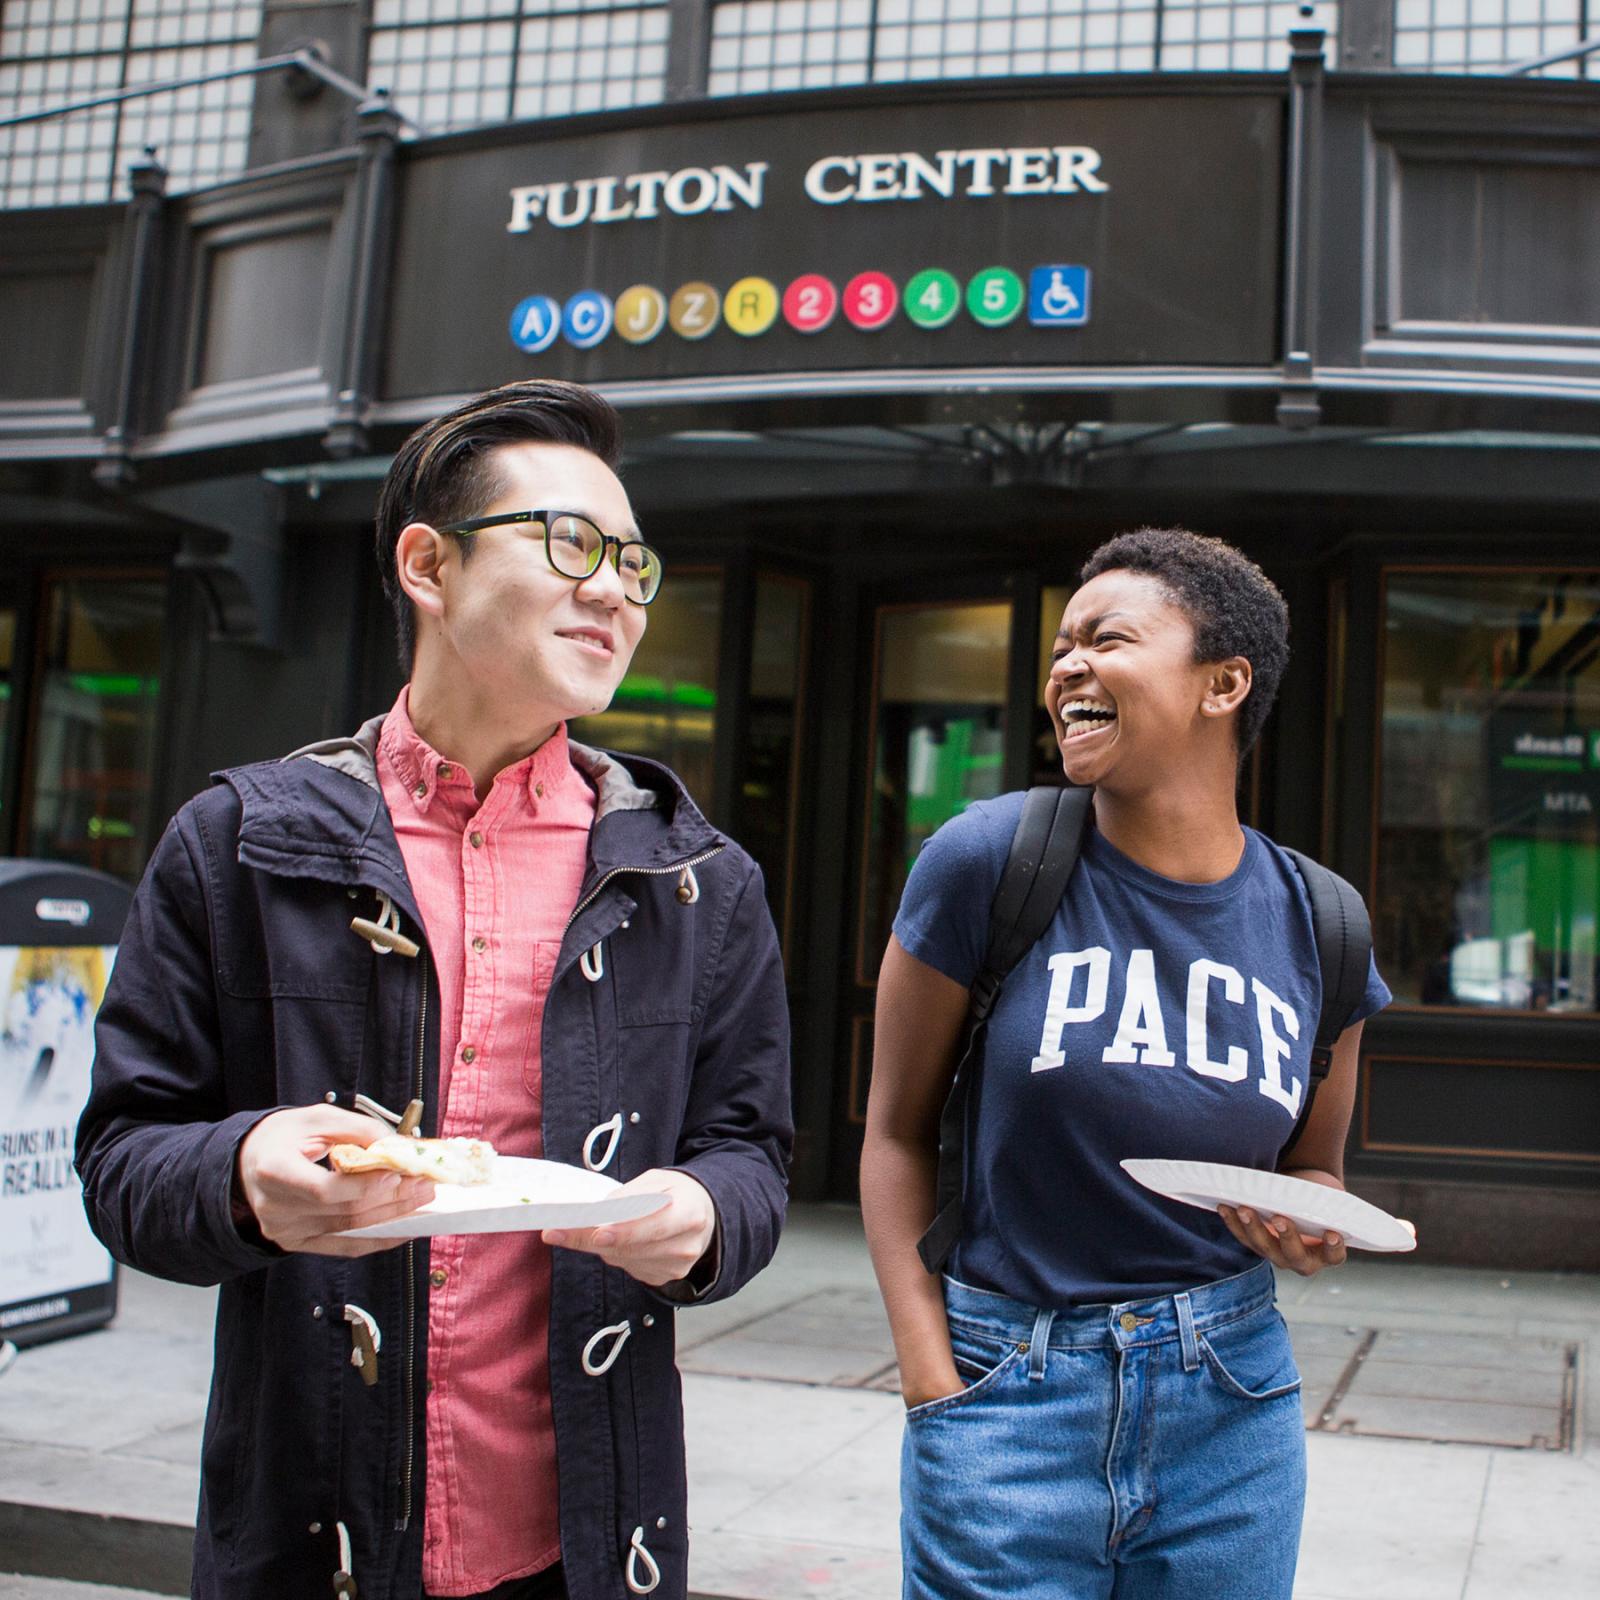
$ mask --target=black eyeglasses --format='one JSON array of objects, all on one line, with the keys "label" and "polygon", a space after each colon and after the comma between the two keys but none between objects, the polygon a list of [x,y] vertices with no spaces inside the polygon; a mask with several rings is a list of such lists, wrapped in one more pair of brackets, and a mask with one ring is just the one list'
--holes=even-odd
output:
[{"label": "black eyeglasses", "polygon": [[540,510],[492,514],[437,528],[443,534],[466,536],[494,526],[525,523],[541,528],[548,562],[555,572],[574,581],[583,581],[597,572],[609,549],[614,550],[613,562],[629,604],[648,606],[659,592],[663,574],[662,559],[657,551],[639,540],[622,540],[602,532],[593,522],[579,514]]}]

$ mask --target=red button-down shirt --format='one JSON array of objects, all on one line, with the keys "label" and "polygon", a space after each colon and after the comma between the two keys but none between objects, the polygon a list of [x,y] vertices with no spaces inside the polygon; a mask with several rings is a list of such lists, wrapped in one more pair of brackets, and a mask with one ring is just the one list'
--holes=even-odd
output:
[{"label": "red button-down shirt", "polygon": [[[404,688],[381,730],[379,777],[435,964],[441,1001],[438,1134],[488,1139],[500,1153],[541,1156],[541,1037],[544,1006],[566,923],[581,891],[596,796],[572,765],[564,727],[526,759],[500,772],[480,806],[467,771],[431,749],[415,732]],[[444,1596],[472,1595],[549,1566],[560,1557],[555,1443],[548,1371],[550,1254],[534,1232],[446,1236],[431,1240],[423,1580],[428,1592]]]}]

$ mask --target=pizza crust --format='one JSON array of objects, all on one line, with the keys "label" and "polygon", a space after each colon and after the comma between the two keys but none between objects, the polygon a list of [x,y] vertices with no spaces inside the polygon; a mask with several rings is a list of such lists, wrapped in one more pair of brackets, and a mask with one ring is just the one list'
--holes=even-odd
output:
[{"label": "pizza crust", "polygon": [[396,1134],[379,1137],[369,1146],[342,1144],[331,1147],[327,1156],[334,1169],[346,1173],[391,1171],[441,1182],[463,1185],[479,1185],[491,1182],[496,1152],[488,1141],[468,1138],[426,1139]]}]

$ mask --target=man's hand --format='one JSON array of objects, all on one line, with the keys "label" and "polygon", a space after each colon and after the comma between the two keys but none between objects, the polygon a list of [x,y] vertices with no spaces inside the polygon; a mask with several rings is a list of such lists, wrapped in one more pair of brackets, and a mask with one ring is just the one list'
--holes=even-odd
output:
[{"label": "man's hand", "polygon": [[546,1244],[593,1253],[646,1285],[657,1287],[686,1278],[710,1246],[715,1232],[716,1212],[710,1194],[697,1180],[680,1171],[653,1168],[623,1186],[618,1193],[665,1192],[670,1198],[667,1206],[651,1215],[628,1222],[583,1229],[545,1229],[541,1235]]},{"label": "man's hand", "polygon": [[434,1196],[433,1182],[392,1173],[343,1174],[318,1164],[334,1144],[349,1143],[367,1146],[391,1129],[372,1118],[324,1104],[275,1112],[255,1125],[240,1145],[236,1161],[236,1185],[265,1237],[283,1250],[352,1257],[389,1249],[405,1241],[389,1239],[350,1239],[335,1237],[341,1230],[377,1224],[410,1214]]}]

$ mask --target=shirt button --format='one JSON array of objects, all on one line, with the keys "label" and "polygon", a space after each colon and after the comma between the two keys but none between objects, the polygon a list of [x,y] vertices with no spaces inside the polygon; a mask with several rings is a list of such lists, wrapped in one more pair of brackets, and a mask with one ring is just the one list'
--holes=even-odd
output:
[{"label": "shirt button", "polygon": [[481,847],[483,842],[482,832],[474,831],[469,836],[469,842],[472,847],[476,849]]},{"label": "shirt button", "polygon": [[542,782],[536,783],[534,792],[537,798],[543,798],[545,793],[545,786]]},{"label": "shirt button", "polygon": [[447,763],[441,763],[438,769],[438,778],[442,781],[448,781],[453,775],[453,768]]},{"label": "shirt button", "polygon": [[429,1280],[433,1287],[441,1288],[446,1284],[448,1277],[447,1269],[435,1268],[429,1273]]},{"label": "shirt button", "polygon": [[415,797],[420,798],[425,797],[427,793],[427,785],[425,781],[419,781],[414,787],[413,793]]},{"label": "shirt button", "polygon": [[483,937],[479,936],[472,939],[472,949],[477,952],[483,952],[487,947],[487,941]]},{"label": "shirt button", "polygon": [[1138,1317],[1130,1312],[1124,1312],[1119,1320],[1121,1328],[1126,1332],[1134,1331],[1138,1325]]},{"label": "shirt button", "polygon": [[462,1048],[461,1057],[464,1062],[470,1064],[476,1059],[476,1049],[469,1045]]}]

